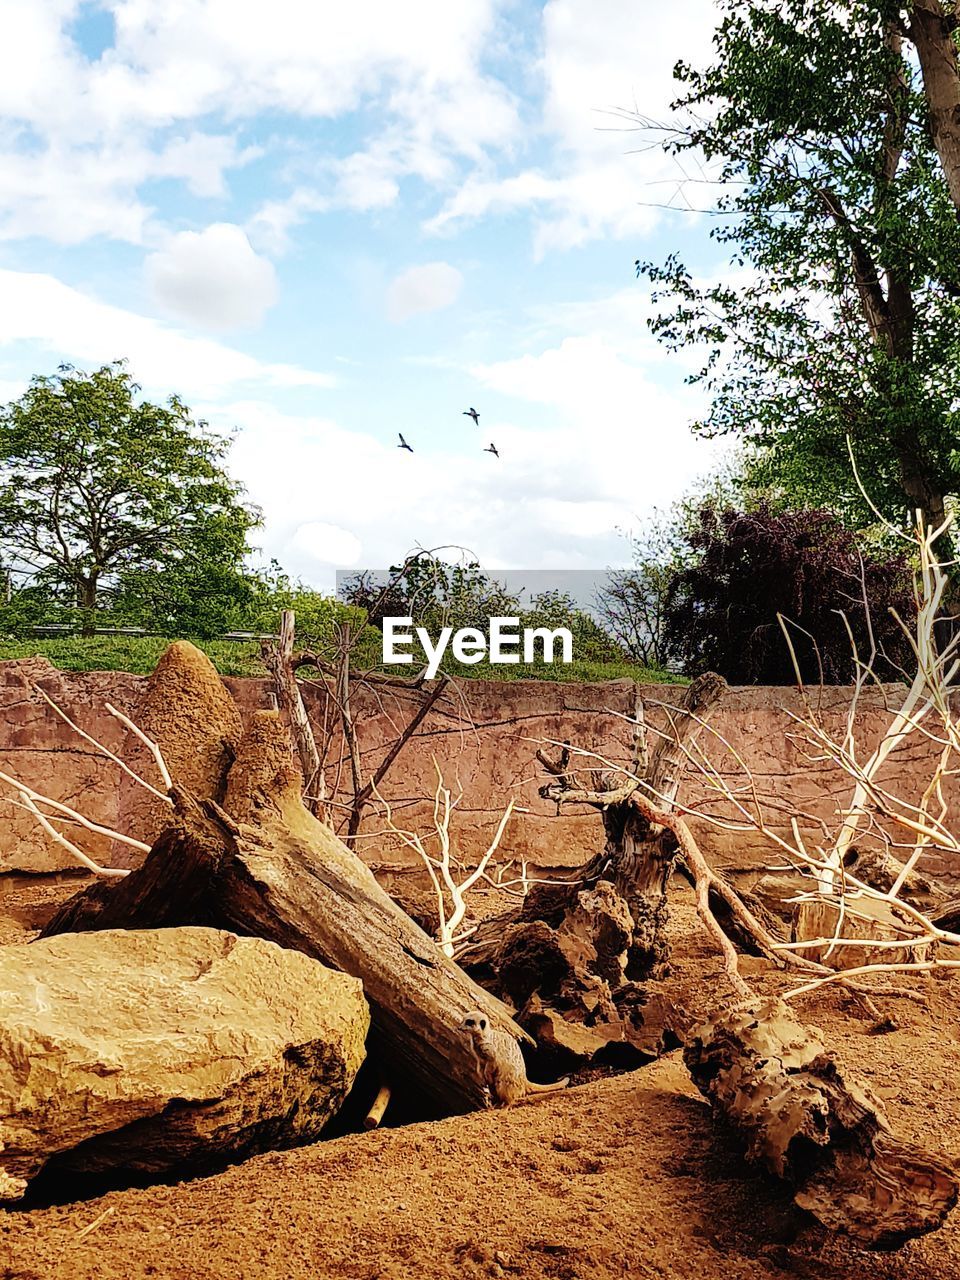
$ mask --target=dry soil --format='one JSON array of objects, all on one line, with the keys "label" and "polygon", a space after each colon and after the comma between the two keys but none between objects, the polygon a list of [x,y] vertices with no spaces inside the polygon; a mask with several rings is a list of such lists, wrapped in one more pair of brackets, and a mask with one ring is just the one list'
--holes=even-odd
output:
[{"label": "dry soil", "polygon": [[[5,1280],[308,1280],[449,1280],[453,1277],[549,1277],[558,1280],[599,1280],[624,1276],[662,1280],[757,1280],[762,1277],[820,1280],[956,1280],[960,1275],[960,1209],[941,1230],[891,1255],[866,1254],[837,1238],[824,1239],[793,1209],[787,1189],[744,1165],[732,1140],[713,1124],[709,1109],[691,1085],[677,1053],[635,1073],[590,1083],[516,1108],[337,1139],[294,1151],[264,1155],[209,1178],[176,1185],[114,1191],[95,1199],[42,1209],[0,1211],[0,1276]],[[869,1019],[831,988],[804,1000],[798,1008],[885,1101],[893,1125],[902,1135],[960,1161],[960,1023],[955,982],[914,981],[923,1003],[890,997],[881,1003],[899,1025],[889,1034],[872,1034]],[[68,889],[40,879],[8,883],[0,900],[0,937],[21,939]],[[678,986],[697,980],[704,996],[720,967],[697,929],[692,910],[684,903],[675,914]],[[752,961],[750,979],[767,988],[783,982]]]}]

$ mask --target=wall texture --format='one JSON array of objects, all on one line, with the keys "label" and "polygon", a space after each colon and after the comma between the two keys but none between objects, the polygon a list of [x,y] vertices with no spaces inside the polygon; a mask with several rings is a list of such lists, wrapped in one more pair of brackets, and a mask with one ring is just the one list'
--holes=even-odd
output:
[{"label": "wall texture", "polygon": [[[542,867],[574,866],[597,848],[600,821],[595,813],[558,815],[537,793],[542,777],[534,753],[544,740],[569,741],[609,759],[623,759],[630,743],[633,685],[621,681],[596,685],[466,682],[460,695],[439,705],[390,771],[381,789],[393,806],[397,824],[422,833],[428,830],[437,766],[449,787],[464,792],[452,828],[458,850],[467,862],[482,853],[510,796],[518,805],[500,849]],[[125,731],[103,708],[106,701],[133,715],[143,679],[120,673],[64,673],[52,668],[43,658],[0,663],[0,770],[110,826],[117,826],[121,795],[130,792],[121,772],[65,724],[36,691],[44,690],[82,729],[122,756],[130,754]],[[822,824],[834,825],[849,789],[837,769],[824,760],[810,760],[795,737],[798,696],[790,689],[757,687],[731,689],[710,720],[720,738],[708,733],[701,740],[706,754],[736,785],[745,786],[749,769],[771,825],[783,829],[785,810],[801,813],[801,827],[814,845],[823,838]],[[0,781],[0,871],[50,871],[75,865],[17,802],[16,790]],[[418,704],[407,693],[390,691],[377,698],[358,695],[356,707],[365,776],[370,774]],[[705,851],[721,865],[778,863],[778,851],[755,833],[723,831],[697,823]],[[930,776],[936,747],[921,740],[893,760],[887,774],[901,793],[916,801]],[[395,839],[383,834],[382,815],[371,809],[358,848],[372,865],[399,869],[416,861]],[[890,691],[874,690],[863,701],[855,728],[858,740],[869,749],[885,723],[884,700]],[[272,704],[268,681],[225,679],[243,714]],[[678,689],[659,685],[642,688],[654,735]],[[849,711],[849,691],[838,687],[820,694],[824,719],[839,728]],[[704,785],[689,773],[680,795],[689,806],[710,804]],[[111,861],[109,841],[85,833],[77,840],[89,853]],[[310,689],[306,695],[315,723],[324,721],[323,694]],[[336,786],[338,743],[328,767],[328,787]],[[952,779],[948,800],[960,801]]]}]

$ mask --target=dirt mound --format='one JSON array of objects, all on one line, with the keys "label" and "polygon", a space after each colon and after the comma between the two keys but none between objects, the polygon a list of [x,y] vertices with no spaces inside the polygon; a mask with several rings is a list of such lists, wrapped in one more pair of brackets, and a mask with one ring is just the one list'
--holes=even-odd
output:
[{"label": "dirt mound", "polygon": [[[187,641],[176,641],[164,652],[151,676],[145,682],[131,716],[140,729],[158,744],[173,781],[200,798],[222,799],[227,771],[239,744],[243,727],[239,709],[207,656]],[[169,819],[169,807],[126,776],[121,780],[116,828],[149,843],[155,839]],[[130,733],[121,755],[152,785],[162,787],[155,763],[144,747]],[[115,844],[111,865],[119,867],[138,866],[143,856],[123,845]]]},{"label": "dirt mound", "polygon": [[200,795],[217,794],[242,733],[242,722],[239,710],[208,657],[188,641],[176,641],[167,648],[145,685],[135,716],[140,728],[159,744],[173,779]]}]

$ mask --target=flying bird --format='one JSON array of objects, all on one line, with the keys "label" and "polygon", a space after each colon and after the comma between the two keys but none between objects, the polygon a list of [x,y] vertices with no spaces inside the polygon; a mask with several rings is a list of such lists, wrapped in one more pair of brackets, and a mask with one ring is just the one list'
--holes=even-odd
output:
[{"label": "flying bird", "polygon": [[498,458],[500,457],[499,453],[494,443],[492,441],[491,444],[483,451],[491,453]]},{"label": "flying bird", "polygon": [[475,425],[479,425],[479,413],[471,406],[467,411],[463,411],[463,416],[469,416],[474,420]]},{"label": "flying bird", "polygon": [[405,440],[402,433],[398,433],[400,443],[397,447],[408,451],[412,453],[414,451],[410,445]]}]

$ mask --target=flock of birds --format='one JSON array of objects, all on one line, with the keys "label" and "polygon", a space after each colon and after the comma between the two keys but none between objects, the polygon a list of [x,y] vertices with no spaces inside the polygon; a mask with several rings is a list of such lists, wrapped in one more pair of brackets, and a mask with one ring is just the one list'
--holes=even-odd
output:
[{"label": "flock of birds", "polygon": [[[475,424],[479,427],[479,413],[472,405],[468,410],[464,411],[462,416],[467,416],[471,417]],[[398,448],[414,453],[414,449],[405,439],[402,433],[398,432],[399,442]],[[489,452],[499,459],[500,456],[495,444],[492,442],[482,451]]]}]

